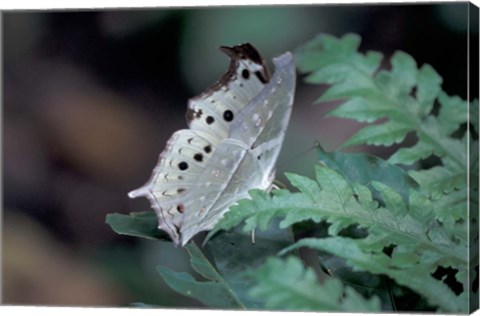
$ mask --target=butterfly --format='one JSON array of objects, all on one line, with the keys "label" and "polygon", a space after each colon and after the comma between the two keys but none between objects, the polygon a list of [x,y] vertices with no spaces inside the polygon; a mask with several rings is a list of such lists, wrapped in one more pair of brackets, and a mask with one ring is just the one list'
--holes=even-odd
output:
[{"label": "butterfly", "polygon": [[219,81],[204,92],[188,101],[186,116],[189,129],[183,129],[174,133],[168,141],[162,153],[150,179],[145,185],[129,193],[129,197],[134,198],[141,196],[147,197],[158,217],[158,228],[167,232],[175,245],[184,245],[199,232],[212,229],[230,206],[240,199],[248,197],[248,191],[255,188],[265,190],[271,187],[275,174],[275,165],[287,129],[293,102],[296,78],[295,68],[292,54],[288,52],[274,59],[275,73],[271,76],[262,57],[250,43],[229,47],[223,46],[219,48],[231,58],[228,70]]}]

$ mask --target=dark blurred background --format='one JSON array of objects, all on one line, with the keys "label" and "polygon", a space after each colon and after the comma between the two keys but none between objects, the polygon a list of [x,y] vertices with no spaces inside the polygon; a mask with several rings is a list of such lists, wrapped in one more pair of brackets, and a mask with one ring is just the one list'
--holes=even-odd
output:
[{"label": "dark blurred background", "polygon": [[[321,32],[339,36],[352,31],[363,37],[361,50],[378,50],[388,56],[400,49],[414,56],[419,64],[429,63],[442,75],[446,92],[466,98],[467,88],[467,3],[424,5],[337,5],[237,7],[217,7],[186,9],[140,9],[124,10],[6,12],[2,13],[3,45],[3,206],[2,300],[4,304],[124,306],[137,302],[166,306],[202,306],[195,301],[178,296],[168,289],[154,269],[160,263],[185,272],[190,268],[184,250],[165,243],[141,240],[116,235],[105,223],[106,214],[149,210],[149,203],[144,199],[128,200],[127,192],[140,186],[148,179],[167,140],[174,131],[186,127],[184,116],[188,99],[218,80],[228,66],[228,58],[216,49],[220,46],[249,42],[256,46],[266,60],[297,47]],[[359,128],[359,124],[321,116],[334,105],[311,105],[322,91],[323,87],[304,85],[299,77],[295,103],[289,129],[278,165],[278,178],[286,171],[312,175],[315,158],[314,150],[307,151],[317,139],[327,151],[335,149]],[[389,153],[384,148],[360,148],[386,158]]]}]

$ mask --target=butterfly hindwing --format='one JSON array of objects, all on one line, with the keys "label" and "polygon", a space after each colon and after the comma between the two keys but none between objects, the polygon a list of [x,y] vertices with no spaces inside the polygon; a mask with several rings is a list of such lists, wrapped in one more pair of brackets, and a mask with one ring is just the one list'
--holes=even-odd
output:
[{"label": "butterfly hindwing", "polygon": [[185,197],[186,205],[186,211],[183,217],[181,228],[182,245],[195,234],[200,231],[209,229],[210,224],[202,220],[215,209],[215,203],[220,197],[224,193],[225,189],[232,180],[233,175],[232,170],[236,170],[241,162],[246,153],[246,149],[240,142],[229,139],[227,139],[220,144],[211,160],[200,176],[197,184],[200,189],[192,191]]},{"label": "butterfly hindwing", "polygon": [[199,176],[212,156],[220,140],[205,132],[184,129],[176,132],[169,139],[165,148],[161,154],[159,160],[150,180],[142,187],[129,193],[130,197],[146,196],[150,201],[152,207],[156,212],[159,219],[159,227],[167,231],[171,236],[174,235],[179,239],[178,232],[181,221],[181,215],[184,211],[183,199],[186,193],[194,189]]}]

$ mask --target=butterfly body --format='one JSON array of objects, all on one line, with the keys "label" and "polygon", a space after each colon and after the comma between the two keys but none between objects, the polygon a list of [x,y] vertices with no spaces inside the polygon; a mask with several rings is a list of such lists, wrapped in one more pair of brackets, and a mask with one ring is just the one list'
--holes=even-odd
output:
[{"label": "butterfly body", "polygon": [[283,142],[291,111],[295,85],[295,69],[292,56],[289,52],[273,60],[277,70],[271,78],[262,59],[256,50],[249,43],[229,48],[224,46],[222,50],[231,58],[230,68],[219,82],[205,92],[189,101],[186,117],[189,128],[175,132],[169,140],[149,181],[142,187],[129,193],[130,197],[145,196],[149,199],[158,216],[159,228],[167,232],[175,244],[184,245],[198,232],[212,229],[230,206],[240,199],[248,197],[248,191],[255,188],[268,189],[273,181],[275,173],[274,166]]}]

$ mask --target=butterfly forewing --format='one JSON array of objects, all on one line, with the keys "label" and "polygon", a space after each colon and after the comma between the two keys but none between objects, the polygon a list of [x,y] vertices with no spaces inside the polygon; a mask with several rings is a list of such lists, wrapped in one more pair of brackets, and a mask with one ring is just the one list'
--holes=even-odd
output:
[{"label": "butterfly forewing", "polygon": [[207,131],[222,138],[226,138],[230,132],[230,127],[238,113],[259,93],[268,82],[269,76],[264,63],[262,59],[253,47],[249,44],[243,44],[232,48],[226,47],[221,48],[231,59],[229,69],[219,82],[197,97],[190,99],[186,116],[189,127],[194,130],[198,130]]}]

